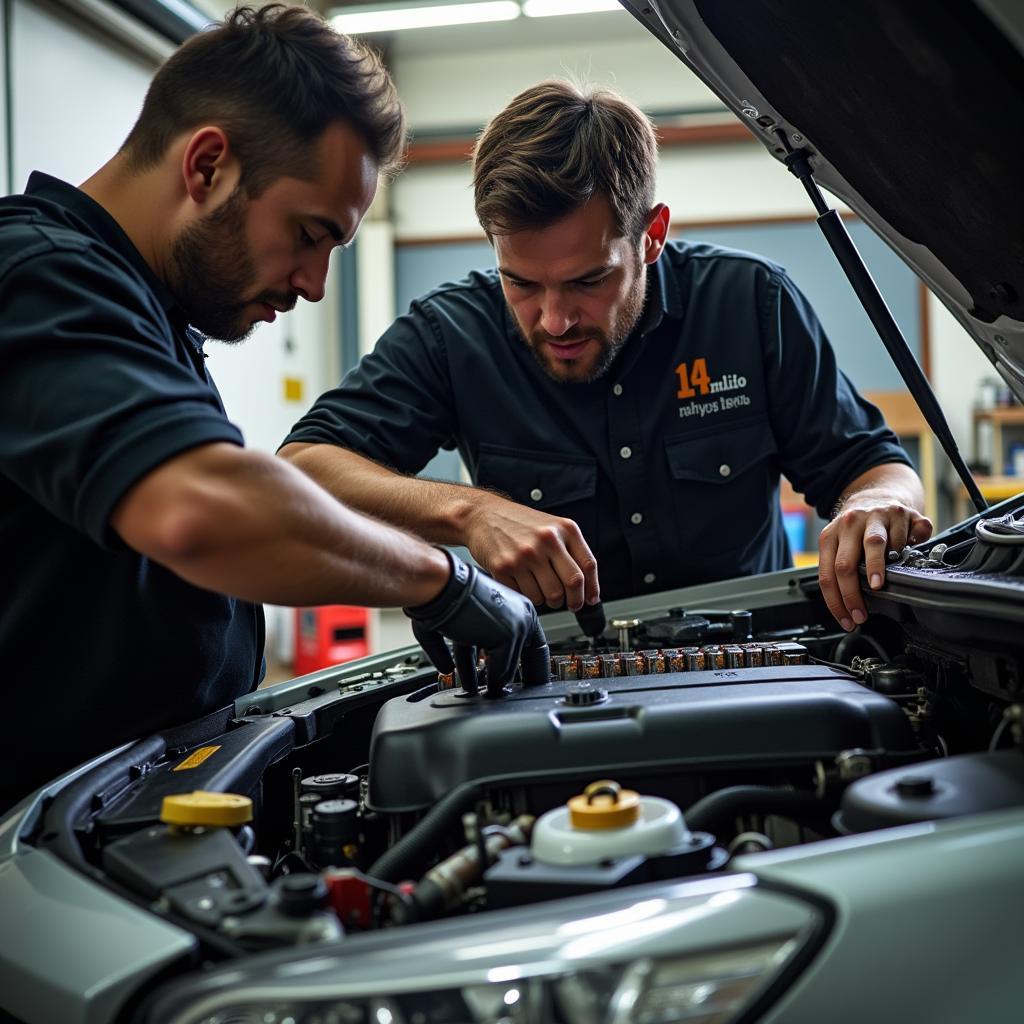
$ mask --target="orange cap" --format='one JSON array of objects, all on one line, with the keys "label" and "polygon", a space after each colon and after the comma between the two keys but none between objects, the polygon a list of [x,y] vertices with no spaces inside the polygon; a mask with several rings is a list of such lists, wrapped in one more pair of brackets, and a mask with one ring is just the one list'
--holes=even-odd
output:
[{"label": "orange cap", "polygon": [[568,802],[570,821],[574,828],[588,830],[623,828],[636,822],[641,815],[640,798],[637,792],[623,789],[613,780],[599,780],[588,785],[583,793],[572,798]]}]

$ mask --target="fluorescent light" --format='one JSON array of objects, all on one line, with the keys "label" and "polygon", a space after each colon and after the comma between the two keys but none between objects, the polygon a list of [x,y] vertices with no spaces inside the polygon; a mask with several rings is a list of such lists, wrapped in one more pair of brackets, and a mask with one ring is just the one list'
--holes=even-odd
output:
[{"label": "fluorescent light", "polygon": [[528,17],[536,18],[619,10],[623,9],[617,0],[526,0],[522,5],[523,13]]},{"label": "fluorescent light", "polygon": [[352,34],[361,34],[484,22],[509,21],[520,16],[520,6],[513,0],[485,0],[485,2],[444,4],[427,6],[398,6],[355,8],[350,9],[352,13],[340,13],[333,16],[330,22],[337,30]]}]

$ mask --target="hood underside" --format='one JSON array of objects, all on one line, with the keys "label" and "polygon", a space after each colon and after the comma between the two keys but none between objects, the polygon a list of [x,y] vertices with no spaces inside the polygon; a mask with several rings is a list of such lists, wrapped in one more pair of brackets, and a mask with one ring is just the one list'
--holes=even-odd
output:
[{"label": "hood underside", "polygon": [[622,0],[624,6],[714,90],[779,160],[785,155],[777,131],[784,131],[794,148],[808,147],[816,181],[843,200],[877,230],[950,308],[1018,395],[1024,400],[1024,137],[1019,126],[1024,101],[1024,4],[1011,0],[939,4],[913,0],[864,0],[824,5],[798,0],[747,0],[741,5],[705,0]]}]

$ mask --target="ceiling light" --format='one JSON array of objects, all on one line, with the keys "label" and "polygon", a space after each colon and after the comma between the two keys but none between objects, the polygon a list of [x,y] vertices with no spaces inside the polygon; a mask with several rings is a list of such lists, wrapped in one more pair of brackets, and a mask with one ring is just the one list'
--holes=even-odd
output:
[{"label": "ceiling light", "polygon": [[548,17],[573,14],[579,14],[619,10],[623,9],[617,0],[526,0],[522,5],[523,13],[528,17]]},{"label": "ceiling light", "polygon": [[484,0],[486,2],[442,4],[426,6],[405,6],[393,5],[351,8],[351,13],[337,13],[331,19],[332,25],[339,31],[352,34],[362,34],[485,22],[509,21],[520,16],[520,6],[513,0]]}]

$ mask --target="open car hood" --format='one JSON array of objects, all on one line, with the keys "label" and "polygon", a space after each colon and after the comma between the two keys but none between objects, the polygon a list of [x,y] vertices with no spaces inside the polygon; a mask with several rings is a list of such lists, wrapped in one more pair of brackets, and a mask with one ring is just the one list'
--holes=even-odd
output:
[{"label": "open car hood", "polygon": [[620,0],[623,6],[693,70],[747,126],[778,161],[786,156],[778,132],[783,131],[793,147],[809,149],[814,178],[867,221],[942,300],[979,346],[1020,401],[1024,401],[1024,138],[1018,123],[1024,104],[1024,5],[1017,0],[975,0],[943,5],[915,0],[869,0],[823,5],[800,0],[750,0],[740,5],[711,0]]}]

